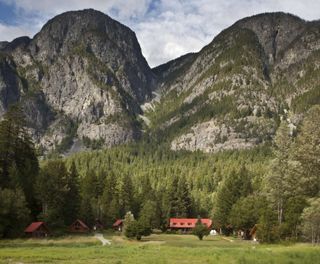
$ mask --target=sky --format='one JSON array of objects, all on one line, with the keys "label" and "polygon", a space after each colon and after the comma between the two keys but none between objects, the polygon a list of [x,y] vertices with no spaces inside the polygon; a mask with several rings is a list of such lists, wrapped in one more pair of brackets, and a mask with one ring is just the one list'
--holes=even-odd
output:
[{"label": "sky", "polygon": [[260,13],[281,11],[294,14],[306,20],[320,20],[320,0],[0,0],[0,41],[10,41],[17,37],[26,35],[31,37],[39,31],[46,21],[56,15],[66,11],[92,8],[99,10],[126,25],[136,32],[143,54],[151,67],[161,64],[190,52],[198,51],[207,44],[220,32],[241,18]]}]

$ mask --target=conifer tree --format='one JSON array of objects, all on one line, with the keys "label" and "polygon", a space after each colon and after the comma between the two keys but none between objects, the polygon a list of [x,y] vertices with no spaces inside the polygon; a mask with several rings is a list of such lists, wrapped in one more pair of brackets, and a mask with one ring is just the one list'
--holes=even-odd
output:
[{"label": "conifer tree", "polygon": [[139,219],[143,224],[145,226],[149,226],[150,228],[154,228],[158,226],[158,218],[157,211],[156,202],[150,200],[146,200],[144,203],[142,208],[140,212]]},{"label": "conifer tree", "polygon": [[306,237],[310,241],[314,244],[319,244],[320,242],[320,197],[315,197],[317,198],[312,198],[309,200],[310,204],[309,206],[305,208],[302,215],[303,226],[303,232]]},{"label": "conifer tree", "polygon": [[19,106],[15,105],[10,107],[0,123],[0,187],[13,189],[17,188],[21,188],[24,193],[28,205],[34,217],[37,213],[37,206],[34,193],[34,183],[39,171],[39,167],[33,144],[29,135],[26,129],[26,124],[22,110]]},{"label": "conifer tree", "polygon": [[103,211],[103,219],[105,223],[110,225],[111,224],[117,219],[120,217],[119,202],[119,196],[116,187],[117,182],[114,174],[112,170],[107,176],[105,179],[104,188],[104,190],[102,195],[101,200]]},{"label": "conifer tree", "polygon": [[80,204],[79,181],[79,177],[74,161],[72,164],[69,172],[66,179],[67,188],[65,200],[66,205],[65,206],[65,223],[68,225],[72,224],[79,216]]},{"label": "conifer tree", "polygon": [[210,232],[210,231],[206,225],[201,222],[201,218],[199,216],[198,219],[196,223],[195,227],[192,231],[193,234],[199,238],[199,240],[203,240],[204,235],[205,236],[208,236]]},{"label": "conifer tree", "polygon": [[238,173],[234,170],[229,174],[219,186],[214,200],[215,205],[213,211],[213,219],[215,219],[217,227],[222,229],[223,231],[227,233],[229,232],[230,218],[229,218],[232,207],[237,201],[240,197],[244,197],[250,194],[252,190],[250,176],[246,168],[243,165]]},{"label": "conifer tree", "polygon": [[320,106],[316,105],[309,110],[303,121],[300,132],[297,137],[296,142],[293,148],[293,159],[296,163],[291,175],[292,178],[295,179],[295,187],[298,184],[302,189],[302,194],[309,197],[313,197],[319,194],[320,190],[320,125],[319,127],[320,119]]},{"label": "conifer tree", "polygon": [[67,180],[68,176],[68,172],[63,161],[59,160],[53,160],[47,162],[47,164],[43,167],[41,172],[37,183],[38,197],[42,204],[42,211],[41,218],[46,221],[50,222],[52,227],[63,227],[66,223],[66,214],[65,209],[67,205],[68,182]]},{"label": "conifer tree", "polygon": [[289,162],[290,148],[292,144],[292,137],[290,137],[290,132],[287,124],[285,120],[280,126],[277,131],[275,139],[275,143],[274,154],[275,158],[271,164],[269,173],[265,179],[266,183],[266,191],[270,200],[273,204],[277,211],[278,219],[278,224],[281,225],[283,220],[284,212],[284,205],[286,200],[288,196],[288,191],[289,187],[288,184]]},{"label": "conifer tree", "polygon": [[0,237],[3,238],[19,236],[23,231],[29,220],[30,211],[27,207],[27,204],[25,199],[24,194],[20,189],[11,190],[11,189],[0,189]]},{"label": "conifer tree", "polygon": [[232,226],[235,230],[243,230],[245,234],[245,239],[249,238],[250,230],[258,223],[261,213],[261,209],[264,205],[263,200],[261,197],[254,195],[248,195],[250,196],[240,198],[232,207],[230,212],[229,221]]}]

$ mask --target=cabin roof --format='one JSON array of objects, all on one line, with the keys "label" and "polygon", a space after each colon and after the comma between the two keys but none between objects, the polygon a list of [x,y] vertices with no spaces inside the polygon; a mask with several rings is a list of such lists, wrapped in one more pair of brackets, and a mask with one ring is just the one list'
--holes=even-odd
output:
[{"label": "cabin roof", "polygon": [[43,226],[47,229],[45,222],[34,222],[32,223],[26,228],[24,232],[27,233],[31,233],[35,231],[42,226]]},{"label": "cabin roof", "polygon": [[89,228],[84,222],[79,219],[78,219],[70,226],[72,226],[77,223],[79,223],[81,227],[83,227],[85,229],[89,229]]},{"label": "cabin roof", "polygon": [[113,225],[113,227],[117,227],[121,225],[123,223],[123,219],[117,219]]},{"label": "cabin roof", "polygon": [[[169,227],[172,228],[194,228],[198,220],[197,218],[170,218],[170,222]],[[210,219],[201,219],[202,224],[205,224],[209,229],[212,225],[212,220]]]}]

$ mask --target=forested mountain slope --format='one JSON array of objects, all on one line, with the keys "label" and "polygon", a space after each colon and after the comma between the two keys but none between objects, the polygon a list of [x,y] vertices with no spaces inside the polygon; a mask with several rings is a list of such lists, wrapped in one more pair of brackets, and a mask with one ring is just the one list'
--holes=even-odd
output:
[{"label": "forested mountain slope", "polygon": [[[10,43],[0,42],[0,112],[3,118],[0,122],[0,209],[0,237],[20,236],[29,220],[45,220],[57,234],[76,219],[82,219],[91,227],[97,219],[109,227],[116,219],[123,218],[127,212],[132,211],[141,228],[167,230],[169,217],[211,217],[216,229],[227,235],[240,230],[245,231],[246,238],[250,238],[250,231],[256,224],[259,242],[271,242],[282,240],[319,241],[320,171],[320,108],[319,103],[320,27],[318,22],[306,22],[294,16],[281,13],[263,14],[241,20],[222,32],[198,53],[188,54],[151,70],[142,55],[136,37],[131,30],[97,11],[86,10],[62,14],[49,21],[33,39],[19,38]],[[84,146],[101,150],[79,152],[62,158],[57,152],[65,153],[70,147],[74,150],[85,150]],[[42,154],[55,150],[51,155],[42,155],[40,163],[32,139]]]},{"label": "forested mountain slope", "polygon": [[189,55],[167,64],[153,69],[160,77],[161,84],[158,92],[161,96],[160,100],[152,102],[146,114],[151,121],[151,133],[161,135],[169,141],[172,149],[202,150],[206,152],[214,152],[219,150],[248,148],[272,139],[279,124],[281,118],[289,118],[292,131],[296,127],[303,113],[313,105],[319,103],[320,98],[319,79],[320,22],[307,22],[289,14],[279,13],[267,13],[243,19],[221,33],[208,45],[198,53]]}]

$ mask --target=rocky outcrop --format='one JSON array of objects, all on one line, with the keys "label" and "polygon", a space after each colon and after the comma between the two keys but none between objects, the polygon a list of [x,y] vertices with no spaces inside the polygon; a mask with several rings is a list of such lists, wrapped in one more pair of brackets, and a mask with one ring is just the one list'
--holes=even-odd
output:
[{"label": "rocky outcrop", "polygon": [[264,51],[268,58],[268,62],[272,64],[279,59],[279,55],[286,50],[291,43],[307,28],[307,23],[303,20],[298,17],[294,16],[290,14],[280,13],[270,13],[268,14],[262,14],[251,17],[246,18],[236,23],[235,26],[252,30],[258,38],[260,43],[263,47]]},{"label": "rocky outcrop", "polygon": [[33,39],[26,37],[19,38],[10,43],[2,43],[0,48],[2,58],[0,68],[0,91],[2,95],[0,104],[0,114],[3,114],[11,103],[19,102],[24,108],[29,126],[35,140],[46,152],[56,148],[65,151],[72,146],[72,142],[84,139],[91,140],[101,140],[106,146],[110,146],[134,140],[139,137],[140,131],[136,124],[136,116],[141,113],[140,105],[151,97],[156,84],[155,77],[142,54],[139,44],[133,31],[102,13],[94,10],[82,10],[84,11],[68,12],[60,15],[49,21]]},{"label": "rocky outcrop", "polygon": [[21,87],[22,86],[21,81],[15,72],[15,67],[14,63],[9,57],[4,55],[0,53],[0,114],[3,115],[7,110],[9,105],[18,102],[20,98],[20,92],[19,87]]},{"label": "rocky outcrop", "polygon": [[293,116],[298,116],[309,108],[312,104],[319,103],[320,59],[320,22],[307,22],[293,15],[282,13],[266,13],[243,19],[237,22],[229,28],[223,31],[208,45],[199,52],[173,61],[154,69],[161,81],[158,92],[159,96],[157,102],[153,101],[152,108],[147,109],[145,116],[149,117],[153,132],[164,136],[170,143],[172,149],[201,150],[207,152],[215,152],[220,150],[249,148],[272,139],[279,123],[288,113]]},{"label": "rocky outcrop", "polygon": [[161,80],[167,82],[170,78],[170,80],[175,78],[175,76],[191,63],[193,59],[195,54],[193,53],[189,53],[187,54],[182,56],[178,58],[161,65],[152,69],[153,73]]},{"label": "rocky outcrop", "polygon": [[[300,120],[301,115],[313,104],[320,103],[320,25],[319,21],[307,22],[290,14],[278,13],[262,14],[240,20],[220,34],[199,52],[188,54],[151,70],[143,56],[134,32],[101,12],[89,9],[62,14],[50,20],[33,39],[22,37],[10,42],[0,42],[0,117],[4,114],[10,105],[17,103],[23,107],[29,130],[38,146],[45,153],[54,150],[65,153],[104,146],[111,146],[139,139],[142,133],[150,133],[161,137],[161,141],[168,142],[172,149],[202,150],[208,153],[228,149],[249,148],[272,139],[281,119],[289,114],[291,120]],[[289,123],[294,129],[298,122],[293,121]]]}]

